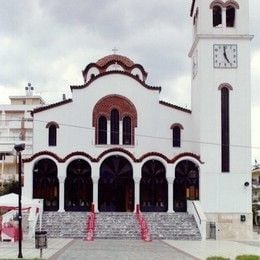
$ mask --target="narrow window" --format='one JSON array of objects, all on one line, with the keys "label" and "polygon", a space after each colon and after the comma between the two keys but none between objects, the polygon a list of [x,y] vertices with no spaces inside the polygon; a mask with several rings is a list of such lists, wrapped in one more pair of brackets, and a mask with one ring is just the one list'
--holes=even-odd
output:
[{"label": "narrow window", "polygon": [[228,7],[227,5],[226,12],[226,26],[229,27],[234,27],[235,25],[235,9],[234,7],[229,5]]},{"label": "narrow window", "polygon": [[102,116],[101,116],[98,121],[98,144],[107,144],[107,121],[106,117]]},{"label": "narrow window", "polygon": [[119,144],[119,113],[117,109],[113,109],[111,112],[111,144]]},{"label": "narrow window", "polygon": [[220,27],[222,24],[222,9],[221,7],[216,5],[216,6],[213,7],[213,27]]},{"label": "narrow window", "polygon": [[229,130],[229,92],[228,88],[224,87],[221,90],[221,129],[222,127],[221,136],[222,164],[222,172],[229,172],[230,168],[230,157]]},{"label": "narrow window", "polygon": [[131,126],[131,118],[128,116],[123,119],[123,144],[126,145],[130,145],[132,144],[132,140],[131,135],[132,137],[131,131],[132,127]]},{"label": "narrow window", "polygon": [[50,125],[49,128],[49,146],[56,146],[57,138],[57,129],[56,125]]},{"label": "narrow window", "polygon": [[175,128],[174,126],[172,130],[173,138],[173,147],[180,147],[181,145],[181,130],[179,126],[175,126]]}]

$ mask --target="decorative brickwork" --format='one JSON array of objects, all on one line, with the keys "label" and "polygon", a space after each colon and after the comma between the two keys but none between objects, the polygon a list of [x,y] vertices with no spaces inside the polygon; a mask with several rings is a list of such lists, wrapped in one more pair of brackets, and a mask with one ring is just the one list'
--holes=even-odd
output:
[{"label": "decorative brickwork", "polygon": [[175,123],[171,125],[170,129],[173,129],[174,127],[178,127],[183,130],[184,129],[182,125],[178,123]]},{"label": "decorative brickwork", "polygon": [[147,84],[134,75],[130,73],[125,71],[114,70],[112,71],[107,71],[99,74],[90,79],[88,82],[83,85],[78,85],[70,86],[71,90],[76,89],[82,89],[87,87],[95,80],[101,77],[108,76],[106,75],[119,74],[124,75],[130,77],[138,82],[146,88],[150,90],[156,90],[160,92],[161,91],[161,87],[159,86],[151,86]]},{"label": "decorative brickwork", "polygon": [[134,127],[137,127],[137,111],[134,105],[130,100],[125,97],[118,95],[108,95],[99,100],[96,104],[93,110],[93,126],[95,127],[97,126],[98,118],[102,115],[106,117],[109,121],[112,109],[117,109],[119,113],[119,120],[123,120],[123,117],[128,116],[129,116],[134,124]]},{"label": "decorative brickwork", "polygon": [[171,164],[175,162],[183,157],[190,157],[196,160],[201,164],[205,163],[201,161],[200,156],[193,153],[185,152],[186,153],[181,153],[175,156],[171,159],[164,155],[160,153],[156,152],[151,152],[144,154],[138,158],[135,157],[132,153],[125,149],[117,147],[118,148],[113,148],[106,150],[100,154],[97,158],[95,158],[88,154],[84,152],[80,151],[76,151],[67,155],[63,158],[59,157],[57,154],[47,151],[42,151],[34,154],[32,157],[24,159],[23,160],[24,163],[31,162],[38,157],[46,155],[52,157],[59,162],[62,163],[66,162],[68,159],[74,156],[80,156],[84,157],[88,159],[92,162],[98,162],[106,155],[110,153],[120,152],[125,154],[132,159],[133,162],[142,162],[145,158],[156,156],[161,158],[166,161],[166,162]]},{"label": "decorative brickwork", "polygon": [[[82,73],[84,78],[85,82],[87,81],[87,76],[90,69],[94,67],[98,69],[100,74],[103,73],[107,72],[107,68],[111,65],[116,64],[120,65],[123,68],[124,72],[131,73],[133,69],[137,68],[141,71],[143,78],[142,82],[143,81],[145,81],[147,77],[147,73],[144,69],[142,65],[138,64],[135,64],[133,61],[126,57],[121,55],[113,54],[114,55],[110,55],[106,56],[99,60],[95,63],[91,63],[86,66]],[[115,66],[115,70],[116,72],[116,68]]]},{"label": "decorative brickwork", "polygon": [[46,125],[46,128],[48,128],[52,125],[53,125],[57,128],[59,128],[59,127],[58,123],[57,123],[53,121],[50,121],[52,122],[48,122]]}]

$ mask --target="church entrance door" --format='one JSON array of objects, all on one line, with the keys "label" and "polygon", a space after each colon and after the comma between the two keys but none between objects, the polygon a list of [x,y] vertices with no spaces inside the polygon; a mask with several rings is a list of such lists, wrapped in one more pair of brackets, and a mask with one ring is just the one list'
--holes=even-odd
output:
[{"label": "church entrance door", "polygon": [[98,186],[98,207],[99,211],[113,212],[119,212],[134,211],[134,187],[133,172],[132,167],[128,160],[121,156],[117,155],[108,157],[101,165],[100,170],[100,176]]},{"label": "church entrance door", "polygon": [[57,211],[59,208],[59,181],[57,175],[58,171],[55,162],[49,159],[42,159],[35,163],[33,170],[33,198],[35,198],[44,199],[44,203],[43,208],[46,211]]},{"label": "church entrance door", "polygon": [[89,164],[84,160],[80,159],[76,159],[69,164],[67,168],[67,174],[65,182],[65,205],[64,209],[67,211],[90,211],[93,198],[93,185],[91,177],[91,168]]},{"label": "church entrance door", "polygon": [[197,166],[192,162],[188,160],[184,160],[184,161],[179,162],[176,167],[175,173],[174,188],[173,186],[174,192],[174,203],[173,207],[175,212],[186,212],[187,210],[187,200],[198,200],[199,198],[199,170]]},{"label": "church entrance door", "polygon": [[166,178],[166,172],[165,168],[161,162],[156,160],[150,160],[145,163],[142,168],[142,176],[140,184],[140,207],[141,211],[146,212],[166,212],[168,208],[168,184]]}]

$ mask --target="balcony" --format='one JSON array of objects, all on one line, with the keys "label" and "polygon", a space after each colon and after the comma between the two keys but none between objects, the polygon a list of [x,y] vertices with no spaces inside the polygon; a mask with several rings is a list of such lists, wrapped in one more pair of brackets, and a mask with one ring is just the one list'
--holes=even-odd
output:
[{"label": "balcony", "polygon": [[260,189],[260,181],[255,179],[253,179],[252,182],[252,188],[255,189]]},{"label": "balcony", "polygon": [[[15,156],[13,155],[5,155],[5,156],[4,160],[3,160],[5,164],[11,164],[15,163]],[[3,161],[1,160],[0,160],[1,163]]]}]

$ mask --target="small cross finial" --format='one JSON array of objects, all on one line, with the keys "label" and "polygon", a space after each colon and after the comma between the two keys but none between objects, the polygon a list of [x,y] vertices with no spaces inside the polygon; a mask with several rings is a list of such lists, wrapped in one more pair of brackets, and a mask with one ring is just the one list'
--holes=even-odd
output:
[{"label": "small cross finial", "polygon": [[114,54],[117,54],[118,50],[115,46],[112,50]]}]

